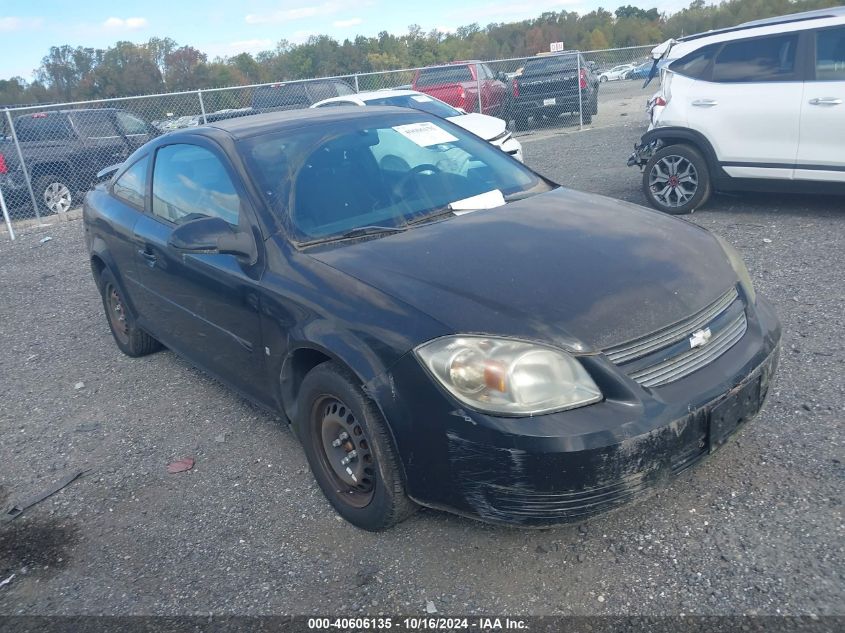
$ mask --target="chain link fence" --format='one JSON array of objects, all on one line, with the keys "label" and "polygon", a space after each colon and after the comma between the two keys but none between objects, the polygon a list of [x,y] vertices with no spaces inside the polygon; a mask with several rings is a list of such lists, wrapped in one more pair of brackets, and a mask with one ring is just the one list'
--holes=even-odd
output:
[{"label": "chain link fence", "polygon": [[[331,98],[336,106],[353,101],[412,106],[443,116],[477,112],[504,120],[509,138],[551,128],[576,129],[619,124],[622,117],[642,115],[646,101],[655,88],[642,88],[651,65],[649,55],[652,45],[632,48],[580,52],[573,51],[502,60],[459,62],[434,66],[245,86],[70,103],[6,108],[0,123],[0,201],[6,232],[13,237],[15,225],[37,224],[54,215],[75,211],[100,171],[121,162],[148,140],[171,131],[264,112],[307,108]],[[390,90],[415,90],[425,94],[392,101]],[[433,97],[451,106],[444,109]]]}]

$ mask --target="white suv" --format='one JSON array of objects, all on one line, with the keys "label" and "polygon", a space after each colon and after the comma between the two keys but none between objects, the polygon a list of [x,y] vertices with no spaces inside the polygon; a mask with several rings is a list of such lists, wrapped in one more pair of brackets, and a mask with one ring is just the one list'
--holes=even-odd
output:
[{"label": "white suv", "polygon": [[845,6],[747,23],[736,27],[671,40],[653,49],[655,61],[665,59],[660,92],[653,98],[653,123],[627,162],[643,169],[643,190],[652,207],[674,214],[688,213],[705,204],[712,190],[775,189],[845,192]]}]

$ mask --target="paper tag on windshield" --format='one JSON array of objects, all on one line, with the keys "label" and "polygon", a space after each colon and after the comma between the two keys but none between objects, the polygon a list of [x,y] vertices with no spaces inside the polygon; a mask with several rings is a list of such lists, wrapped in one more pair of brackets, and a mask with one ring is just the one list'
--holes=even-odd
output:
[{"label": "paper tag on windshield", "polygon": [[489,209],[502,206],[506,203],[503,195],[501,191],[497,189],[487,192],[449,203],[449,208],[457,215],[461,215],[479,210]]},{"label": "paper tag on windshield", "polygon": [[426,147],[439,144],[457,141],[458,139],[433,123],[429,122],[418,123],[395,126],[391,129],[393,129],[421,147]]},{"label": "paper tag on windshield", "polygon": [[415,95],[411,97],[412,99],[418,102],[427,102],[432,101],[431,97],[430,97],[423,95]]}]

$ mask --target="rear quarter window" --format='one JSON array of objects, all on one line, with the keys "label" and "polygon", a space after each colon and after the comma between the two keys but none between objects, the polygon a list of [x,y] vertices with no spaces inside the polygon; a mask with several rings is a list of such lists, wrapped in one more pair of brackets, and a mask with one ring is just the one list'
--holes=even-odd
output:
[{"label": "rear quarter window", "polygon": [[426,69],[421,70],[416,82],[416,86],[431,86],[460,83],[473,81],[473,77],[468,65],[455,65],[451,66]]},{"label": "rear quarter window", "polygon": [[694,51],[674,61],[669,65],[669,69],[679,74],[695,79],[701,79],[706,77],[709,73],[711,62],[719,45],[710,45]]}]

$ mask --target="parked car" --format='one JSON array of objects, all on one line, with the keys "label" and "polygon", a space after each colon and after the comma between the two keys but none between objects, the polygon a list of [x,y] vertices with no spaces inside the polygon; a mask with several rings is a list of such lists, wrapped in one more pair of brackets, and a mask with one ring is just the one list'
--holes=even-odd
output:
[{"label": "parked car", "polygon": [[364,529],[380,530],[404,519],[420,504],[500,523],[545,525],[574,520],[617,506],[707,456],[759,411],[777,363],[781,327],[770,305],[755,293],[743,261],[732,247],[699,226],[631,204],[561,188],[452,122],[412,108],[319,108],[232,119],[160,137],[135,152],[112,178],[86,195],[83,229],[94,276],[117,347],[129,356],[142,356],[164,345],[291,422],[321,490],[343,518]]},{"label": "parked car", "polygon": [[251,106],[255,113],[270,111],[278,111],[305,108],[317,102],[330,97],[355,94],[355,89],[343,80],[335,79],[319,79],[321,80],[293,81],[255,87],[253,93]]},{"label": "parked car", "polygon": [[598,77],[600,82],[615,81],[624,79],[627,72],[636,67],[637,64],[627,63],[625,64],[615,66],[608,70],[599,73]]},{"label": "parked car", "polygon": [[508,131],[506,121],[492,116],[476,113],[467,113],[451,106],[430,95],[410,90],[382,90],[370,92],[363,92],[352,95],[327,99],[312,105],[312,108],[332,107],[345,105],[366,106],[385,106],[410,107],[451,121],[501,149],[523,163],[522,144]]},{"label": "parked car", "polygon": [[[158,130],[136,115],[115,108],[98,108],[39,112],[17,116],[14,120],[14,126],[40,213],[47,214],[66,212],[72,207],[76,194],[88,189],[101,169],[121,161],[146,142],[159,134]],[[13,203],[24,203],[30,199],[26,179],[11,137],[0,139],[0,186]]]},{"label": "parked car", "polygon": [[415,73],[411,86],[413,90],[428,94],[454,107],[470,112],[479,112],[479,89],[481,96],[480,100],[482,113],[498,116],[502,113],[507,94],[507,87],[496,74],[484,63],[477,61],[463,61],[450,64],[419,69]]},{"label": "parked car", "polygon": [[664,66],[660,91],[653,99],[651,129],[641,138],[627,164],[642,168],[644,193],[651,206],[670,213],[688,213],[705,204],[713,190],[733,191],[746,189],[845,192],[845,8],[837,7],[765,20],[671,41],[656,48],[654,54]]},{"label": "parked car", "polygon": [[543,116],[557,118],[560,114],[570,112],[579,113],[584,123],[591,123],[592,116],[598,113],[598,102],[599,80],[579,53],[570,52],[560,54],[540,56],[527,60],[521,75],[513,77],[509,104],[509,114],[518,129],[526,127],[530,118],[537,120]]}]

